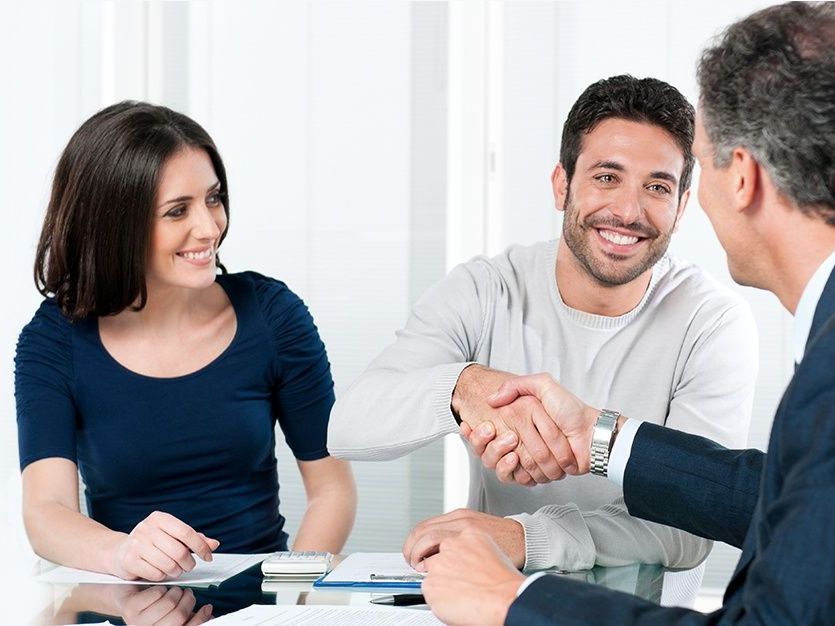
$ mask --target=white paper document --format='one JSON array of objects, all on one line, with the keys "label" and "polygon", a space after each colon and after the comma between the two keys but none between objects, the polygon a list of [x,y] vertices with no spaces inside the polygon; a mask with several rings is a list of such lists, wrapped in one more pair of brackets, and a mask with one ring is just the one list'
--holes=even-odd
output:
[{"label": "white paper document", "polygon": [[183,573],[176,578],[159,582],[141,580],[124,580],[116,576],[61,566],[55,568],[36,577],[36,581],[55,584],[100,583],[113,584],[158,585],[207,586],[219,584],[235,575],[264,560],[268,554],[232,554],[216,553],[211,562],[204,562],[195,556],[196,566],[192,571]]},{"label": "white paper document", "polygon": [[266,605],[253,605],[247,608],[211,620],[212,626],[229,626],[233,625],[254,626],[373,626],[395,624],[403,626],[443,626],[441,622],[429,610],[412,609],[400,607],[377,607],[369,608],[344,606]]},{"label": "white paper document", "polygon": [[342,585],[364,585],[411,584],[418,588],[423,575],[412,568],[406,561],[402,553],[396,552],[374,553],[357,552],[351,554],[344,559],[328,574],[315,584],[315,586]]}]

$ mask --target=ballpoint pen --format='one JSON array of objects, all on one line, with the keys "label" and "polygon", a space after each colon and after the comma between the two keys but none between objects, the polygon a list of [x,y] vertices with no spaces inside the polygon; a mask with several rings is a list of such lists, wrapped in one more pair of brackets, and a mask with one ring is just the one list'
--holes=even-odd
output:
[{"label": "ballpoint pen", "polygon": [[424,604],[426,603],[424,596],[421,594],[397,594],[395,595],[389,595],[371,599],[370,602],[375,604],[395,606],[408,606]]},{"label": "ballpoint pen", "polygon": [[396,582],[394,583],[411,582],[418,583],[422,581],[425,576],[425,574],[418,572],[411,574],[380,574],[372,573],[370,576],[370,580],[375,583],[384,582]]}]

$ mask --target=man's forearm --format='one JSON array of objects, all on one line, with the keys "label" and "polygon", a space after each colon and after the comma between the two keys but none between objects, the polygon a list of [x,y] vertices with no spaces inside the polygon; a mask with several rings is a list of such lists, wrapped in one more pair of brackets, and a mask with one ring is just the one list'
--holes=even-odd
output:
[{"label": "man's forearm", "polygon": [[333,456],[354,460],[388,460],[400,457],[444,435],[457,432],[458,426],[452,416],[450,406],[451,393],[461,372],[469,363],[451,363],[408,371],[387,367],[370,367],[337,401],[332,411],[328,431],[328,450]]},{"label": "man's forearm", "polygon": [[574,504],[544,506],[532,515],[522,514],[512,517],[524,525],[526,544],[526,571],[555,568],[570,570],[589,569],[595,565],[618,566],[634,563],[658,563],[670,567],[694,567],[704,560],[709,553],[712,543],[679,530],[632,517],[628,514],[621,498],[594,511],[582,511]]}]

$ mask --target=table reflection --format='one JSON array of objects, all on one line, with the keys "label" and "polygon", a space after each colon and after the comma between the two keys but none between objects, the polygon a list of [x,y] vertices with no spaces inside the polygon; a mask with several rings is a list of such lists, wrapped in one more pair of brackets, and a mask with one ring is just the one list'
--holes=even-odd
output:
[{"label": "table reflection", "polygon": [[[54,598],[60,598],[48,609],[44,610],[37,624],[100,623],[107,620],[114,624],[182,626],[196,626],[212,619],[247,607],[253,604],[314,604],[367,606],[374,593],[356,590],[313,589],[310,582],[269,582],[262,579],[259,564],[215,587],[204,588],[158,585],[81,584],[75,585],[51,585]],[[591,571],[560,574],[638,595],[658,603],[661,595],[664,568],[653,565],[633,565],[624,567],[610,568],[596,567]],[[403,591],[396,588],[377,591],[389,594]]]},{"label": "table reflection", "polygon": [[216,617],[230,613],[254,604],[275,604],[275,594],[262,594],[260,566],[256,566],[230,579],[217,587],[202,588],[160,585],[84,584],[70,586],[69,593],[38,623],[45,624],[99,623],[108,620],[114,624],[182,626],[196,626]]}]

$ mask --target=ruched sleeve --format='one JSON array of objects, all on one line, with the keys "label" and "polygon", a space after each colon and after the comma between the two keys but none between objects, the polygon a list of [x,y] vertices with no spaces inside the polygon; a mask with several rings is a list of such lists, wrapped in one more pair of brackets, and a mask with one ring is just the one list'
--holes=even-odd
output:
[{"label": "ruched sleeve", "polygon": [[18,340],[15,359],[15,393],[20,464],[21,471],[30,463],[44,458],[61,457],[76,462],[76,444],[77,412],[73,396],[73,372],[72,325],[60,312],[52,300],[44,300],[32,320],[23,329]]},{"label": "ruched sleeve", "polygon": [[311,315],[304,302],[282,282],[251,273],[257,297],[274,342],[273,374],[275,383],[273,395],[276,417],[288,445],[297,459],[306,461],[327,457],[327,429],[331,409],[334,403],[333,381],[325,348]]}]

